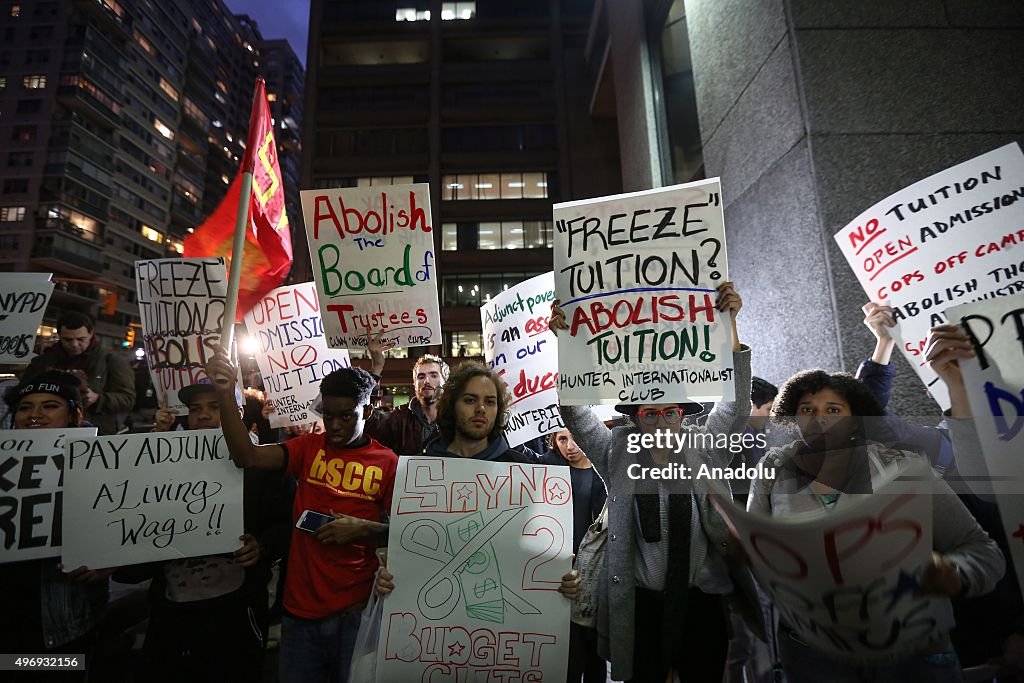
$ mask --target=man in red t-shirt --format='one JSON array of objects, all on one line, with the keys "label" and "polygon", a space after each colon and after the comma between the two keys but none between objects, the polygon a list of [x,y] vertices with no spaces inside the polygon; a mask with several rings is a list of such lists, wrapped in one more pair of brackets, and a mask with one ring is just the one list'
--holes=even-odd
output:
[{"label": "man in red t-shirt", "polygon": [[223,349],[219,349],[205,369],[224,399],[220,402],[222,427],[233,459],[239,466],[284,471],[296,477],[298,483],[293,510],[295,521],[307,510],[335,517],[314,532],[293,528],[286,578],[279,677],[282,683],[346,682],[362,609],[369,596],[378,562],[375,554],[378,536],[386,537],[388,526],[381,522],[390,511],[397,460],[395,453],[363,434],[365,420],[371,414],[370,395],[376,383],[369,373],[359,368],[344,368],[328,374],[320,384],[325,433],[304,435],[283,444],[254,445],[232,401],[236,372]]}]

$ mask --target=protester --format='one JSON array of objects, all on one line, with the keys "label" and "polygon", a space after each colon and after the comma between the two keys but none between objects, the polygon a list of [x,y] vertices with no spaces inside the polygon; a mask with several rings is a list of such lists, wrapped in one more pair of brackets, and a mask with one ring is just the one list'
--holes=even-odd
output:
[{"label": "protester", "polygon": [[[696,472],[701,464],[725,468],[732,457],[726,448],[710,448],[702,440],[679,449],[650,449],[640,446],[642,435],[681,434],[702,429],[713,434],[741,434],[750,412],[750,349],[741,346],[735,320],[743,302],[731,283],[725,282],[718,289],[716,308],[731,312],[735,377],[735,402],[718,402],[703,428],[685,424],[682,418],[704,411],[700,403],[672,403],[616,406],[619,411],[633,418],[631,425],[608,429],[587,406],[561,406],[562,417],[608,486],[609,505],[606,564],[598,589],[598,652],[611,663],[612,679],[662,682],[675,670],[684,680],[717,681],[722,679],[728,638],[723,598],[729,598],[760,634],[761,619],[753,581],[746,566],[732,558],[728,526],[710,503],[708,484],[694,480],[692,490],[663,480],[635,480],[629,476],[629,465],[660,466],[673,462],[684,463]],[[553,332],[568,329],[564,313],[555,301],[549,324]]]},{"label": "protester", "polygon": [[69,371],[81,381],[82,406],[87,420],[98,429],[100,435],[117,434],[122,420],[119,416],[132,411],[135,401],[135,375],[128,362],[113,352],[102,348],[94,333],[94,322],[89,316],[75,312],[63,314],[57,321],[57,330],[60,341],[32,360],[23,375],[23,380],[31,380],[45,370],[55,369]]},{"label": "protester", "polygon": [[[781,518],[816,511],[831,511],[844,493],[869,493],[919,455],[865,439],[865,421],[883,416],[883,408],[863,384],[847,374],[829,374],[818,369],[795,374],[783,386],[773,408],[773,419],[780,422],[796,422],[802,440],[782,449],[772,449],[763,463],[774,470],[774,477],[755,480],[747,509]],[[943,481],[935,479],[933,503],[933,553],[931,562],[918,579],[920,592],[944,598],[931,604],[932,614],[917,617],[934,619],[935,626],[920,643],[908,647],[895,662],[875,663],[824,653],[802,641],[799,633],[783,621],[778,628],[780,658],[789,682],[820,681],[824,676],[833,681],[906,681],[961,681],[960,663],[948,637],[953,617],[949,599],[987,594],[1002,575],[1005,567],[1001,552]]]},{"label": "protester", "polygon": [[280,651],[280,680],[284,683],[346,682],[363,606],[368,598],[377,566],[375,537],[386,535],[388,526],[380,521],[389,514],[398,456],[364,434],[365,422],[372,412],[369,402],[375,382],[369,373],[359,368],[343,368],[326,375],[320,384],[325,432],[305,434],[282,444],[254,445],[243,422],[231,403],[237,374],[224,349],[219,347],[206,369],[217,390],[222,426],[233,459],[239,466],[292,474],[298,482],[291,522],[300,522],[306,510],[336,518],[313,531],[292,528],[285,592]]},{"label": "protester", "polygon": [[[448,377],[447,388],[439,403],[437,417],[438,432],[424,447],[422,455],[436,457],[456,457],[495,462],[536,464],[536,459],[508,447],[503,431],[506,425],[511,398],[504,383],[494,371],[477,362],[464,362]],[[563,576],[559,591],[569,599],[573,599],[578,591],[579,581],[576,571],[572,571]],[[386,595],[394,589],[394,576],[382,566],[374,588],[379,595]]]},{"label": "protester", "polygon": [[[597,473],[589,459],[577,443],[569,430],[564,429],[547,436],[548,451],[539,458],[540,464],[569,466],[573,500],[573,553],[576,553],[588,529],[597,518],[605,504],[607,492],[604,482]],[[572,683],[603,683],[606,679],[606,663],[597,653],[597,635],[595,630],[571,622],[570,627],[569,660],[567,682]]]},{"label": "protester", "polygon": [[[87,668],[96,638],[96,631],[107,607],[109,596],[109,577],[115,569],[91,570],[83,566],[66,573],[58,557],[0,564],[0,649],[6,653],[22,655],[85,655]],[[33,379],[22,381],[14,393],[11,408],[14,429],[57,429],[82,426],[83,420],[80,379],[66,372],[47,370],[35,374]],[[86,671],[34,672],[7,672],[3,675],[5,681],[86,681]]]},{"label": "protester", "polygon": [[[730,467],[754,467],[765,455],[767,445],[779,440],[787,442],[793,440],[790,434],[780,435],[777,430],[773,430],[769,420],[772,406],[779,389],[776,386],[759,377],[753,376],[751,384],[751,409],[744,433],[750,435],[741,450],[734,455]],[[749,479],[739,479],[733,485],[732,492],[735,499],[745,507],[749,488]]]},{"label": "protester", "polygon": [[[152,579],[149,591],[150,613],[143,654],[143,672],[147,681],[244,681],[260,680],[269,624],[268,587],[272,565],[286,551],[290,534],[290,495],[279,473],[246,469],[243,481],[243,521],[245,532],[239,539],[242,544],[233,554],[197,557],[125,567],[114,578],[128,584]],[[221,427],[220,396],[209,382],[188,385],[178,391],[178,398],[188,409],[186,429],[217,429]],[[166,418],[158,421],[158,427],[168,426]],[[231,396],[229,405],[237,405],[237,396]]]}]

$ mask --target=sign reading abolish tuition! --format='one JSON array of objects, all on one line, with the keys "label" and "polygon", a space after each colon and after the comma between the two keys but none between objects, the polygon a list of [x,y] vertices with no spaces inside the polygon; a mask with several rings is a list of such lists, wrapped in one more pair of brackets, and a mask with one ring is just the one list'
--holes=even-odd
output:
[{"label": "sign reading abolish tuition!", "polygon": [[262,297],[244,318],[248,334],[258,341],[256,358],[269,398],[273,402],[274,410],[270,415],[270,425],[274,428],[313,422],[319,418],[309,409],[319,393],[319,385],[324,376],[334,371],[351,365],[348,350],[328,348],[325,341],[323,323],[314,283],[308,282],[273,290]]},{"label": "sign reading abolish tuition!", "polygon": [[136,261],[136,285],[143,331],[144,348],[160,404],[165,403],[179,415],[187,414],[187,408],[177,398],[178,390],[206,378],[205,366],[220,341],[227,289],[227,278],[223,258],[188,258]]},{"label": "sign reading abolish tuition!", "polygon": [[554,278],[552,273],[544,273],[497,295],[481,307],[485,359],[490,367],[495,369],[505,382],[512,397],[506,434],[511,447],[535,438],[564,428],[558,409],[557,384],[557,338],[548,331],[551,303],[554,299]]},{"label": "sign reading abolish tuition!", "polygon": [[62,524],[64,451],[64,440],[96,435],[96,428],[68,428],[63,429],[11,430],[0,431],[0,548],[0,563],[19,561],[59,556],[63,537]]},{"label": "sign reading abolish tuition!", "polygon": [[70,439],[65,441],[65,488],[63,518],[64,540],[62,559],[64,566],[99,568],[231,552],[238,548],[243,529],[242,512],[243,471],[231,462],[221,429]]},{"label": "sign reading abolish tuition!", "polygon": [[960,362],[986,466],[997,500],[1020,586],[1024,589],[1024,471],[1024,293],[955,307],[946,311],[952,320],[960,319],[973,336],[977,357]]},{"label": "sign reading abolish tuition!", "polygon": [[0,364],[25,365],[31,360],[37,330],[41,322],[54,287],[51,274],[35,273],[0,273],[0,346]]},{"label": "sign reading abolish tuition!", "polygon": [[924,356],[927,333],[931,327],[947,322],[943,311],[955,304],[1024,292],[1024,154],[1015,142],[936,174],[903,189],[869,208],[836,234],[834,238],[870,299],[894,307],[895,335],[900,348],[943,410],[950,407],[946,386],[926,364]]},{"label": "sign reading abolish tuition!", "polygon": [[433,237],[427,184],[301,191],[301,198],[315,280],[320,301],[328,345],[335,348],[361,348],[366,346],[368,332],[382,331],[381,340],[394,342],[399,347],[423,346],[441,343]]},{"label": "sign reading abolish tuition!", "polygon": [[402,683],[421,680],[562,682],[566,680],[570,602],[558,592],[561,578],[571,567],[573,523],[571,486],[567,467],[484,462],[467,459],[403,457],[399,460],[392,506],[388,565],[395,578],[395,589],[384,602],[376,672],[378,683]]},{"label": "sign reading abolish tuition!", "polygon": [[555,288],[570,329],[559,335],[559,398],[564,405],[600,404],[730,400],[734,397],[730,318],[715,309],[716,289],[728,276],[720,186],[718,178],[673,187],[555,205]]}]

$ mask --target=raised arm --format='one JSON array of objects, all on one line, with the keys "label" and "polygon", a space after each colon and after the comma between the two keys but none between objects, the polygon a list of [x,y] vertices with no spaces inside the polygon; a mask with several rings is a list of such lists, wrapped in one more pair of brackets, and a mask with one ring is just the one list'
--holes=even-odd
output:
[{"label": "raised arm", "polygon": [[286,450],[279,444],[265,445],[255,445],[252,441],[239,413],[235,400],[236,369],[230,362],[226,350],[218,345],[216,352],[206,366],[206,372],[214,386],[218,397],[221,425],[232,459],[237,466],[269,470],[280,470],[285,467],[287,460]]}]

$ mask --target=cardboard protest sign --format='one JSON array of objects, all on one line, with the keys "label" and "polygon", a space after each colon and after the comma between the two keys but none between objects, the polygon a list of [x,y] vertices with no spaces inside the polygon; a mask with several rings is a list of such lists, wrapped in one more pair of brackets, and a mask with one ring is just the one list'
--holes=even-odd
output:
[{"label": "cardboard protest sign", "polygon": [[975,359],[960,360],[960,364],[985,463],[998,504],[1019,583],[1024,591],[1024,293],[954,307],[945,311],[951,320],[960,320],[972,336],[976,351]]},{"label": "cardboard protest sign", "polygon": [[831,512],[786,519],[746,512],[720,498],[716,504],[742,543],[758,581],[786,624],[816,650],[851,659],[876,661],[905,656],[929,640],[937,626],[942,612],[936,598],[915,595],[918,575],[929,564],[932,551],[932,482],[927,466],[907,468],[908,481],[890,482],[869,494],[844,494]]},{"label": "cardboard protest sign", "polygon": [[382,331],[382,341],[394,341],[397,347],[425,346],[441,343],[435,260],[428,184],[414,184],[301,191],[301,200],[317,291],[321,305],[328,346],[335,348],[364,348],[368,331]]},{"label": "cardboard protest sign", "polygon": [[175,258],[136,262],[136,285],[143,332],[144,349],[159,403],[165,403],[179,415],[187,414],[187,409],[176,396],[179,389],[206,379],[205,366],[220,342],[227,289],[227,277],[223,258]]},{"label": "cardboard protest sign", "polygon": [[950,408],[947,388],[926,364],[924,354],[928,329],[947,321],[943,311],[952,305],[1024,291],[1024,178],[1024,154],[1015,142],[919,181],[870,207],[835,235],[837,243],[871,301],[893,306],[896,325],[893,334],[898,346],[943,410]]},{"label": "cardboard protest sign", "polygon": [[715,310],[716,289],[728,276],[720,186],[718,178],[660,189],[554,205],[555,233],[554,258],[555,289],[571,329],[559,336],[559,401],[567,405],[730,400],[734,399],[732,340],[729,315]]},{"label": "cardboard protest sign", "polygon": [[269,398],[273,403],[274,409],[269,418],[271,428],[315,422],[318,418],[310,409],[319,392],[319,385],[324,376],[338,369],[351,366],[348,350],[328,348],[325,340],[323,323],[314,283],[308,282],[276,289],[262,296],[244,318],[248,334],[258,341],[256,359]]},{"label": "cardboard protest sign", "polygon": [[85,566],[99,568],[232,552],[240,546],[239,538],[243,531],[242,510],[243,471],[231,462],[222,431],[218,429],[67,439],[65,443],[65,490],[63,516],[64,542],[61,561],[68,567]]},{"label": "cardboard protest sign", "polygon": [[66,438],[73,439],[96,435],[96,428],[67,428],[63,429],[29,429],[0,431],[0,548],[0,563],[11,562],[59,556],[63,536],[62,525],[64,442]]},{"label": "cardboard protest sign", "polygon": [[558,411],[557,382],[557,338],[547,330],[551,303],[554,299],[554,273],[544,273],[501,293],[480,307],[485,359],[490,368],[494,368],[506,383],[512,398],[505,435],[513,447],[535,438],[564,428]]},{"label": "cardboard protest sign", "polygon": [[37,333],[55,284],[51,281],[52,274],[32,273],[2,273],[0,277],[0,346],[0,364],[24,365],[31,361]]},{"label": "cardboard protest sign", "polygon": [[388,565],[397,586],[384,602],[377,668],[377,682],[400,683],[443,677],[452,680],[497,680],[496,675],[513,671],[521,681],[565,681],[568,652],[570,602],[557,592],[562,576],[570,570],[572,550],[572,494],[567,468],[442,458],[402,457],[399,461],[392,507]]}]

